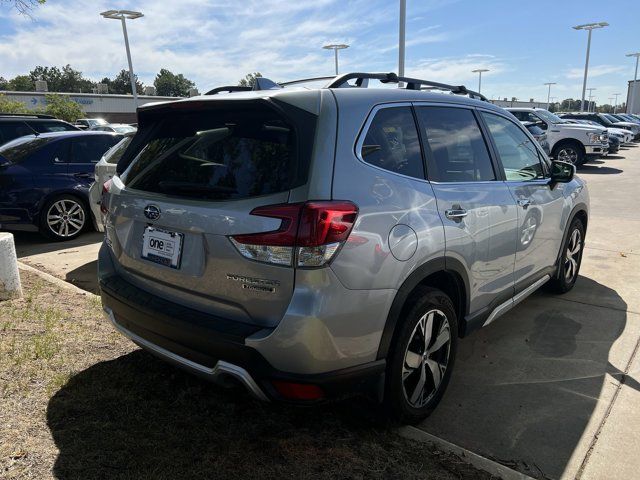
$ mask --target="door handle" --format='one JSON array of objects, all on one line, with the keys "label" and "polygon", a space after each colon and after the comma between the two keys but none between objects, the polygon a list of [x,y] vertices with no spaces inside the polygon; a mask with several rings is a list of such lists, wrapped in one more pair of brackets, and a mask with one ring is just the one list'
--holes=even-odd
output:
[{"label": "door handle", "polygon": [[531,204],[532,203],[530,199],[525,198],[521,198],[517,200],[517,205],[523,208],[523,209],[527,209]]},{"label": "door handle", "polygon": [[469,214],[468,213],[465,209],[459,208],[453,208],[455,209],[445,210],[445,215],[448,219],[456,221],[460,221],[465,217]]}]

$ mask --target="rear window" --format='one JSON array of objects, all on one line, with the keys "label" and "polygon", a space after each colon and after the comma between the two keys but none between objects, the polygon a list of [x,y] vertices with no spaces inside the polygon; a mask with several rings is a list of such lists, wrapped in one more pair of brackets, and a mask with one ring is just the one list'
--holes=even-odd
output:
[{"label": "rear window", "polygon": [[14,164],[20,163],[32,154],[55,139],[50,137],[46,138],[29,136],[27,137],[21,137],[1,146],[0,147],[0,156]]},{"label": "rear window", "polygon": [[71,125],[64,122],[58,121],[34,121],[32,122],[27,122],[33,129],[40,133],[50,132],[69,131],[76,131],[77,129]]},{"label": "rear window", "polygon": [[299,160],[296,131],[279,113],[265,105],[252,104],[229,109],[203,110],[168,113],[146,127],[142,137],[141,146],[122,177],[129,188],[174,196],[213,199],[236,199],[282,192],[303,184],[306,180],[306,169]]},{"label": "rear window", "polygon": [[130,136],[123,139],[109,150],[105,153],[104,157],[106,162],[110,164],[117,164],[120,159],[130,143],[133,137]]}]

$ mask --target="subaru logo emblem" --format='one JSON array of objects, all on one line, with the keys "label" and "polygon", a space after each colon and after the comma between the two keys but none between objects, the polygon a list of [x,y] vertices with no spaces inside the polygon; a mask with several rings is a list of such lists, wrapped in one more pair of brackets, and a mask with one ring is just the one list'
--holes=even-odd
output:
[{"label": "subaru logo emblem", "polygon": [[157,220],[160,216],[161,212],[159,208],[155,205],[147,205],[144,210],[144,214],[148,219],[153,220]]}]

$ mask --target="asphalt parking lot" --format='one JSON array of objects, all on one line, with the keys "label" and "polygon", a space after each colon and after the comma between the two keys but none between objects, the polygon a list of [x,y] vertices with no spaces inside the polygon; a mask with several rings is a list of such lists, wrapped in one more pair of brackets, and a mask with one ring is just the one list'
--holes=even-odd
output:
[{"label": "asphalt parking lot", "polygon": [[[456,365],[449,389],[437,410],[420,428],[460,446],[538,478],[635,478],[640,464],[637,454],[640,444],[640,359],[637,353],[640,335],[640,213],[634,201],[640,170],[640,146],[635,145],[621,150],[619,154],[587,164],[579,173],[589,184],[592,209],[580,279],[572,292],[559,298],[540,291],[488,327],[461,341]],[[95,266],[101,234],[91,233],[64,244],[48,244],[35,234],[16,235],[18,255],[22,261],[91,291],[96,292]]]}]

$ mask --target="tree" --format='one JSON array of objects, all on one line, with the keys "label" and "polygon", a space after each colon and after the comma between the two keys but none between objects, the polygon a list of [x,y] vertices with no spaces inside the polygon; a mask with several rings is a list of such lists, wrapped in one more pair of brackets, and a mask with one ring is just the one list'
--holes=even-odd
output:
[{"label": "tree", "polygon": [[163,68],[156,76],[154,83],[156,90],[156,94],[162,96],[185,97],[189,95],[189,90],[195,87],[194,82],[188,79],[181,74],[175,75],[170,71]]},{"label": "tree", "polygon": [[28,113],[29,111],[24,103],[18,101],[14,101],[7,98],[6,95],[0,95],[0,113]]},{"label": "tree", "polygon": [[61,92],[91,92],[96,83],[83,77],[82,72],[74,69],[68,64],[61,69],[57,67],[48,67],[38,66],[29,73],[30,78],[34,82],[41,79],[47,82],[48,91]]},{"label": "tree", "polygon": [[[131,87],[129,71],[123,69],[116,76],[113,80],[105,79],[100,83],[106,83],[109,88],[109,92],[115,94],[131,94]],[[137,94],[143,94],[143,85],[138,79],[134,73]],[[108,80],[107,82],[104,80]]]},{"label": "tree", "polygon": [[7,4],[18,10],[20,13],[28,16],[32,9],[39,5],[43,5],[47,0],[0,0],[0,4]]},{"label": "tree", "polygon": [[84,116],[84,113],[81,106],[72,100],[68,96],[53,94],[48,94],[45,96],[46,104],[45,113],[66,121],[72,123]]},{"label": "tree", "polygon": [[244,86],[253,87],[255,83],[257,77],[262,77],[262,74],[259,72],[253,72],[255,73],[250,73],[246,75],[243,79],[241,79],[238,83],[239,86]]},{"label": "tree", "polygon": [[9,89],[8,88],[9,84],[8,82],[4,77],[0,76],[0,91]]},{"label": "tree", "polygon": [[34,91],[35,87],[34,83],[28,75],[18,75],[9,81],[8,90],[15,91]]}]

